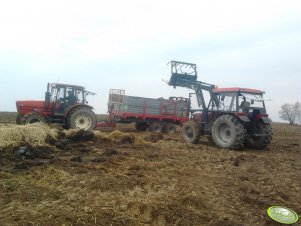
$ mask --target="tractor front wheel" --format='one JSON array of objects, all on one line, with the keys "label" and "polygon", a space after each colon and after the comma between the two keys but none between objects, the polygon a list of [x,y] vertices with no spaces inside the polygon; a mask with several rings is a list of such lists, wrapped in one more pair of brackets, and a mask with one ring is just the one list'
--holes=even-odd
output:
[{"label": "tractor front wheel", "polygon": [[96,116],[94,112],[89,108],[85,107],[74,108],[68,115],[67,118],[67,128],[70,129],[81,129],[89,131],[93,130],[96,126]]},{"label": "tractor front wheel", "polygon": [[184,140],[189,143],[196,143],[199,139],[201,134],[200,130],[200,126],[196,123],[192,121],[188,121],[184,123],[182,129],[182,135]]},{"label": "tractor front wheel", "polygon": [[229,115],[221,115],[221,116],[217,118],[214,122],[212,129],[212,136],[213,140],[216,145],[217,146],[221,148],[232,149],[240,149],[244,147],[245,137],[245,129],[242,124],[235,116]]},{"label": "tractor front wheel", "polygon": [[47,123],[47,121],[45,117],[35,112],[30,112],[28,113],[22,117],[16,120],[18,124],[19,121],[20,123],[21,124],[31,124],[40,122],[41,123]]}]

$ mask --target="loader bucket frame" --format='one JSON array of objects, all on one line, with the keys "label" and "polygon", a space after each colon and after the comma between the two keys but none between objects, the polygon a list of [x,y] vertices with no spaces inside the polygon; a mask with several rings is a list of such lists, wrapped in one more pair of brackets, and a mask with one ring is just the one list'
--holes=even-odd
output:
[{"label": "loader bucket frame", "polygon": [[175,87],[173,88],[179,87],[183,87],[194,90],[196,94],[198,104],[202,109],[205,114],[203,114],[204,120],[202,121],[207,122],[208,120],[207,114],[208,112],[208,108],[204,98],[203,91],[205,91],[209,92],[210,96],[210,97],[216,106],[220,105],[219,104],[219,101],[215,94],[214,95],[213,90],[216,86],[215,85],[199,81],[197,81],[198,76],[196,64],[183,62],[179,61],[170,61],[172,62],[167,63],[171,65],[171,76],[168,85]]}]

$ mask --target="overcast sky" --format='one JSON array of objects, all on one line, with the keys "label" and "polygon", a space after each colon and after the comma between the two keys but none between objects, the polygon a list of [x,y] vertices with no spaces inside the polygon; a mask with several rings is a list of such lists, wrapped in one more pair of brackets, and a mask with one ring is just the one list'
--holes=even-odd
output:
[{"label": "overcast sky", "polygon": [[246,1],[240,0],[223,0],[217,1],[187,0],[183,1],[171,0],[109,0],[105,1],[99,0],[53,0],[49,1],[15,0],[0,2],[0,111],[15,111],[15,100],[43,99],[47,82],[57,82],[83,85],[89,90],[99,94],[89,98],[89,103],[95,107],[96,113],[106,113],[109,88],[124,89],[127,95],[158,98],[159,97],[180,96],[187,97],[190,91],[183,88],[174,89],[163,82],[162,79],[168,80],[170,75],[170,67],[165,64],[171,60],[176,60],[197,63],[199,80],[223,87],[237,87],[256,88],[266,91],[267,107],[273,121],[279,121],[278,112],[282,103],[293,103],[301,100],[301,3],[297,0]]}]

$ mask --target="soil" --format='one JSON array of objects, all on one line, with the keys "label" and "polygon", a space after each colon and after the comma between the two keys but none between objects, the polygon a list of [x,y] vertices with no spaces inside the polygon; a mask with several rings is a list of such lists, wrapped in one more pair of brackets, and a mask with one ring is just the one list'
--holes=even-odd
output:
[{"label": "soil", "polygon": [[266,211],[269,206],[281,205],[294,209],[300,216],[301,212],[301,152],[300,127],[274,123],[272,126],[274,134],[272,143],[267,150],[262,151],[250,149],[238,151],[218,149],[205,138],[201,138],[198,144],[191,145],[184,142],[180,132],[170,135],[165,134],[161,135],[145,132],[134,132],[133,125],[121,126],[117,129],[128,132],[131,138],[115,141],[104,140],[100,141],[88,135],[71,139],[63,139],[52,148],[48,147],[35,148],[27,146],[12,150],[8,153],[2,150],[0,157],[0,213],[1,225],[119,225],[204,225],[208,226],[279,225],[267,218]]}]

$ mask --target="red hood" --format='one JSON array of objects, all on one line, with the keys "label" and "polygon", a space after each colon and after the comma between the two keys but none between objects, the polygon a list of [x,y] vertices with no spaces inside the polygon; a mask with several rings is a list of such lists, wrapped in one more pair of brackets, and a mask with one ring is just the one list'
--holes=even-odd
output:
[{"label": "red hood", "polygon": [[21,107],[25,106],[23,107],[44,107],[44,101],[30,100],[22,101],[21,99],[20,101],[16,101],[16,105]]},{"label": "red hood", "polygon": [[22,101],[16,101],[16,105],[18,113],[22,115],[23,115],[33,110],[45,111],[44,110],[44,101],[30,100]]}]

